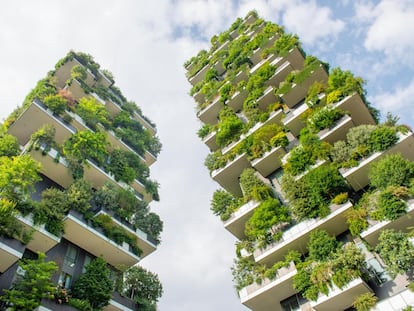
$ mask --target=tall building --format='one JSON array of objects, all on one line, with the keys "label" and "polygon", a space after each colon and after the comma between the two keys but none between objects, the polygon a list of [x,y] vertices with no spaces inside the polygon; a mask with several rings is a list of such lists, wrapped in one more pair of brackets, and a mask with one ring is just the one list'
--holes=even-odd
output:
[{"label": "tall building", "polygon": [[351,310],[409,310],[414,304],[414,295],[408,288],[414,257],[414,249],[409,233],[413,226],[414,140],[412,131],[406,126],[397,124],[397,118],[389,115],[384,123],[379,124],[378,113],[366,100],[363,79],[339,68],[334,68],[303,51],[298,37],[284,31],[282,27],[259,18],[256,12],[251,12],[244,18],[238,18],[229,29],[212,38],[210,50],[203,50],[184,64],[192,87],[190,92],[197,104],[197,115],[203,124],[197,134],[211,151],[204,162],[214,180],[221,186],[212,196],[211,209],[223,222],[225,228],[238,239],[234,264],[232,271],[236,288],[242,304],[255,311],[280,310],[315,310],[320,311]]},{"label": "tall building", "polygon": [[[88,265],[97,257],[103,258],[110,271],[110,277],[116,284],[112,297],[104,310],[137,310],[138,306],[132,299],[134,294],[122,289],[123,272],[156,250],[162,229],[162,222],[156,213],[150,212],[148,204],[154,200],[158,200],[158,183],[150,179],[149,168],[156,160],[161,148],[156,132],[156,127],[141,111],[135,103],[127,100],[116,86],[111,73],[101,68],[90,55],[70,51],[27,96],[22,106],[14,111],[5,122],[0,141],[1,146],[0,174],[7,177],[1,182],[2,212],[2,225],[0,233],[0,288],[3,293],[26,272],[19,269],[19,259],[36,259],[39,252],[46,254],[46,260],[55,262],[58,268],[51,278],[58,288],[71,290]],[[77,310],[65,304],[59,305],[56,300],[43,299],[38,310]],[[80,298],[72,291],[70,298]]]}]

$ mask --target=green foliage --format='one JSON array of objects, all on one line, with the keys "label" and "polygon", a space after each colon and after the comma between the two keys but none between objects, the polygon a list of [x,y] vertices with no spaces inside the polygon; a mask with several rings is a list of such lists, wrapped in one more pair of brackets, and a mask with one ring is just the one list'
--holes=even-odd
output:
[{"label": "green foliage", "polygon": [[246,222],[245,229],[245,233],[248,238],[252,240],[257,240],[264,241],[265,244],[268,244],[275,240],[278,240],[278,238],[275,239],[275,235],[282,230],[284,225],[290,222],[290,218],[289,211],[286,206],[281,205],[279,201],[273,198],[269,198],[261,203],[255,210],[251,218]]},{"label": "green foliage", "polygon": [[395,187],[390,187],[379,194],[377,202],[377,207],[374,213],[371,213],[371,218],[379,220],[390,220],[392,221],[397,219],[406,213],[407,205],[406,201],[402,200],[401,198],[394,194]]},{"label": "green foliage", "polygon": [[233,141],[237,140],[242,132],[243,128],[243,123],[231,109],[225,106],[220,113],[220,123],[219,121],[216,137],[216,142],[218,146],[223,147],[227,145]]},{"label": "green foliage", "polygon": [[369,293],[362,294],[357,297],[353,303],[353,307],[358,311],[368,311],[372,309],[375,305],[378,299],[373,293],[369,292]]},{"label": "green foliage", "polygon": [[158,215],[152,212],[149,213],[140,218],[136,218],[135,221],[136,225],[142,230],[156,240],[156,243],[160,243],[160,235],[163,230],[163,223]]},{"label": "green foliage", "polygon": [[322,130],[330,127],[337,121],[344,116],[345,112],[341,110],[330,105],[328,105],[314,111],[311,117],[307,119],[307,125],[310,130],[316,133]]},{"label": "green foliage", "polygon": [[114,175],[115,180],[119,181],[120,180],[126,183],[131,184],[136,178],[142,182],[146,180],[149,176],[149,170],[147,166],[142,162],[138,155],[132,152],[119,149],[114,149],[110,154],[110,158],[109,162],[107,166],[108,171]]},{"label": "green foliage", "polygon": [[214,192],[211,202],[211,206],[210,208],[214,215],[219,216],[220,216],[222,220],[226,220],[226,218],[228,219],[233,211],[237,208],[237,200],[228,192],[224,190],[219,189]]},{"label": "green foliage", "polygon": [[275,124],[270,124],[261,127],[246,139],[243,143],[248,155],[250,160],[254,159],[259,158],[269,151],[274,147],[281,146],[287,146],[289,142],[285,132],[279,125]]},{"label": "green foliage", "polygon": [[106,149],[108,145],[105,134],[101,132],[93,132],[85,130],[86,131],[79,131],[73,134],[69,139],[64,142],[63,147],[63,151],[65,156],[74,158],[81,162],[81,163],[85,163],[87,159],[90,159],[97,162],[98,165],[102,166],[106,157],[108,153]]},{"label": "green foliage", "polygon": [[108,305],[111,298],[111,294],[113,290],[113,283],[110,277],[110,271],[105,262],[102,258],[98,257],[90,262],[85,268],[87,270],[78,278],[73,285],[72,292],[73,297],[80,299],[89,301],[89,302],[93,309],[100,309]]},{"label": "green foliage", "polygon": [[76,79],[80,80],[85,81],[87,77],[87,73],[86,68],[80,65],[76,65],[72,67],[71,72],[71,77],[72,79]]},{"label": "green foliage", "polygon": [[299,39],[297,35],[282,33],[279,37],[274,43],[273,46],[265,50],[263,56],[266,56],[270,54],[276,54],[283,57],[287,55],[289,51],[295,47],[300,45]]},{"label": "green foliage", "polygon": [[394,128],[392,128],[384,126],[380,126],[372,132],[369,138],[368,145],[369,147],[373,152],[382,151],[388,148],[393,145],[398,141],[398,137]]},{"label": "green foliage", "polygon": [[58,94],[50,94],[43,99],[44,104],[55,114],[57,115],[61,115],[66,109],[68,105],[68,103],[66,99],[62,96]]},{"label": "green foliage", "polygon": [[45,261],[46,256],[42,253],[39,253],[37,260],[32,260],[24,259],[19,262],[19,266],[24,272],[23,276],[18,276],[15,282],[10,289],[4,290],[5,294],[0,299],[8,304],[8,310],[18,311],[31,311],[39,306],[42,298],[52,298],[51,294],[54,290],[54,285],[51,280],[52,275],[57,269],[56,263],[52,261]]},{"label": "green foliage", "polygon": [[24,200],[34,189],[34,184],[40,180],[39,173],[41,167],[39,163],[34,160],[28,155],[20,155],[22,156],[6,157],[0,157],[0,193],[1,197],[17,202]]},{"label": "green foliage", "polygon": [[0,157],[4,156],[9,157],[16,156],[20,154],[19,144],[16,138],[12,135],[11,135],[4,132],[0,134]]},{"label": "green foliage", "polygon": [[19,223],[15,217],[17,214],[16,203],[9,200],[5,198],[0,198],[0,236],[5,236],[11,238],[19,235],[22,228]]},{"label": "green foliage", "polygon": [[334,236],[329,236],[327,232],[323,230],[314,230],[310,235],[308,246],[309,256],[310,260],[323,261],[329,260],[329,259],[336,250],[338,248],[338,244]]},{"label": "green foliage", "polygon": [[74,298],[70,297],[69,300],[68,304],[78,310],[83,311],[93,311],[92,307],[89,302],[90,301]]},{"label": "green foliage", "polygon": [[66,201],[68,209],[72,209],[78,211],[83,214],[85,214],[87,210],[91,207],[90,203],[92,198],[92,187],[90,183],[84,179],[80,179],[71,184],[69,188],[66,191]]},{"label": "green foliage", "polygon": [[409,239],[408,234],[398,231],[387,229],[382,231],[379,237],[379,241],[375,249],[379,254],[383,260],[386,265],[386,269],[389,274],[394,277],[400,273],[404,273],[413,267],[414,261],[414,247]]},{"label": "green foliage", "polygon": [[319,95],[323,93],[325,91],[326,87],[327,86],[323,84],[320,82],[316,81],[309,87],[307,95],[305,99],[305,103],[311,108],[316,105],[320,102]]},{"label": "green foliage", "polygon": [[349,225],[349,229],[351,234],[354,236],[358,236],[361,232],[368,228],[368,221],[366,220],[367,214],[367,212],[365,208],[359,207],[361,208],[356,208],[354,207],[346,212],[345,214],[346,220]]},{"label": "green foliage", "polygon": [[199,138],[203,139],[215,129],[215,127],[210,125],[210,124],[205,123],[207,124],[203,124],[201,128],[198,130],[197,134]]},{"label": "green foliage", "polygon": [[[328,95],[327,99],[327,103],[331,103],[336,102],[356,92],[361,95],[365,95],[366,91],[363,89],[365,82],[361,77],[356,77],[349,71],[344,71],[338,67],[331,70],[328,80],[328,87],[327,91]],[[332,96],[333,93],[336,96]]]},{"label": "green foliage", "polygon": [[368,174],[370,181],[371,186],[380,189],[384,189],[390,186],[408,186],[412,178],[414,178],[414,163],[404,158],[399,154],[391,154],[383,158],[379,161],[371,165],[369,174]]},{"label": "green foliage", "polygon": [[79,101],[79,103],[76,108],[77,114],[83,119],[85,123],[93,129],[95,129],[97,124],[100,123],[107,127],[110,123],[108,119],[109,119],[109,113],[106,109],[105,106],[100,103],[95,99],[91,97],[90,98],[82,97]]},{"label": "green foliage", "polygon": [[247,286],[255,282],[257,278],[255,262],[248,258],[242,257],[234,260],[234,264],[231,268],[233,278],[233,282],[235,283],[236,290],[238,291]]},{"label": "green foliage", "polygon": [[340,193],[333,198],[332,201],[333,204],[344,204],[348,199],[348,193],[346,192],[342,192],[344,193]]},{"label": "green foliage", "polygon": [[288,175],[284,175],[282,182],[282,188],[287,198],[291,203],[292,212],[295,218],[300,220],[326,216],[329,212],[328,206],[336,195],[347,189],[345,182],[335,167],[331,165],[323,165],[310,171],[296,182],[294,178]]},{"label": "green foliage", "polygon": [[252,200],[261,201],[265,200],[274,196],[273,193],[272,188],[264,183],[264,182],[255,175],[255,169],[247,168],[241,173],[240,178],[240,185],[242,189],[244,197],[246,201]]},{"label": "green foliage", "polygon": [[146,306],[148,308],[153,307],[153,310],[156,310],[156,304],[158,300],[163,294],[163,288],[161,283],[157,275],[139,266],[133,266],[126,271],[124,277],[124,293],[130,298],[140,305]]}]

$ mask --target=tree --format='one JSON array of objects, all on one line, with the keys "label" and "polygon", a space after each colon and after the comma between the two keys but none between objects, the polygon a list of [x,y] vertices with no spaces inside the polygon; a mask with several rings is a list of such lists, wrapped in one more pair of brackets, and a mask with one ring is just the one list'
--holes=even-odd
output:
[{"label": "tree", "polygon": [[68,102],[67,101],[64,97],[59,94],[53,94],[46,96],[43,101],[46,106],[56,115],[60,115],[65,111],[68,106]]},{"label": "tree", "polygon": [[371,168],[368,176],[370,180],[371,186],[381,189],[385,189],[389,186],[409,186],[411,180],[414,176],[414,163],[404,158],[399,154],[392,154],[385,157],[379,161],[371,165]]},{"label": "tree", "polygon": [[89,126],[91,126],[94,130],[98,122],[104,125],[108,125],[109,112],[106,110],[105,106],[97,102],[97,100],[93,98],[82,97],[79,102],[76,108],[76,111],[79,115],[85,122]]},{"label": "tree", "polygon": [[66,190],[67,210],[73,209],[78,211],[83,214],[91,207],[90,203],[93,195],[92,192],[92,187],[90,183],[84,179],[79,179],[70,185],[70,187]]},{"label": "tree", "polygon": [[134,266],[125,271],[124,291],[126,295],[135,301],[139,305],[139,309],[151,311],[156,309],[156,304],[158,300],[162,295],[163,291],[162,284],[161,284],[157,275],[139,266]]},{"label": "tree", "polygon": [[1,135],[0,133],[0,156],[6,156],[10,157],[12,156],[16,156],[20,154],[19,144],[16,138],[12,135],[6,133],[2,133]]},{"label": "tree", "polygon": [[110,271],[103,258],[98,257],[93,260],[85,267],[86,271],[75,282],[72,289],[72,295],[77,298],[89,301],[93,309],[100,309],[109,304],[109,300],[111,299],[111,294],[113,290],[113,282],[110,277]]},{"label": "tree", "polygon": [[376,250],[379,254],[387,266],[386,268],[390,275],[394,277],[400,273],[404,273],[413,268],[414,260],[414,246],[410,241],[407,234],[400,231],[396,231],[388,229],[381,232],[379,238],[379,242],[377,245]]},{"label": "tree", "polygon": [[228,192],[224,190],[220,189],[219,189],[214,192],[213,197],[211,201],[211,205],[210,209],[213,213],[214,215],[219,216],[226,215],[230,216],[231,211],[235,201],[235,198]]},{"label": "tree", "polygon": [[0,236],[12,237],[18,234],[21,230],[20,224],[15,217],[17,214],[17,210],[15,209],[16,203],[13,202],[5,198],[0,198]]},{"label": "tree", "polygon": [[323,230],[314,230],[310,235],[309,244],[308,242],[309,258],[318,261],[325,261],[332,257],[338,246],[338,242],[336,240],[334,236],[329,236],[327,232]]},{"label": "tree", "polygon": [[41,167],[39,163],[34,160],[28,155],[21,155],[23,156],[5,157],[0,157],[0,195],[3,197],[11,200],[17,202],[21,199],[25,198],[29,193],[33,191],[35,182],[40,181],[39,172]]},{"label": "tree", "polygon": [[42,298],[52,298],[51,294],[54,290],[54,285],[51,279],[53,273],[58,270],[55,262],[51,261],[45,262],[45,254],[39,252],[37,260],[24,259],[20,261],[19,265],[24,272],[22,276],[18,276],[16,281],[10,290],[5,290],[5,294],[0,299],[6,302],[9,306],[8,310],[31,311],[39,306]]},{"label": "tree", "polygon": [[137,226],[152,237],[159,243],[160,241],[160,234],[163,230],[163,223],[159,216],[152,212],[145,215],[146,216],[138,218],[136,221]]}]

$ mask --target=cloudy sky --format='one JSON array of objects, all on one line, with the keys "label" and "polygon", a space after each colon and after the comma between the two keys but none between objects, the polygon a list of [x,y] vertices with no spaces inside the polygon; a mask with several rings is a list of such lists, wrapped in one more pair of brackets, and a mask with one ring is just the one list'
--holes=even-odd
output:
[{"label": "cloudy sky", "polygon": [[117,84],[127,98],[136,102],[147,116],[157,124],[158,134],[164,147],[157,163],[152,166],[152,176],[161,183],[161,203],[152,204],[153,209],[160,214],[165,224],[161,247],[141,263],[158,274],[164,286],[164,294],[159,304],[161,311],[247,310],[239,302],[231,281],[230,267],[234,256],[234,240],[208,208],[210,199],[216,187],[202,163],[208,151],[195,134],[200,125],[195,116],[195,104],[188,94],[189,88],[182,63],[203,48],[208,49],[209,38],[216,33],[226,30],[236,18],[255,8],[265,19],[284,25],[288,31],[298,33],[307,52],[329,62],[332,66],[350,70],[366,79],[369,100],[385,114],[389,111],[401,117],[399,121],[414,126],[414,2],[410,0],[359,1],[353,0],[332,1],[276,0],[247,0],[241,1],[219,0],[82,0],[63,1],[59,0],[15,1],[0,0],[0,70],[0,116],[3,120],[16,106],[21,104],[26,94],[70,49],[90,53],[101,66],[113,72]]}]

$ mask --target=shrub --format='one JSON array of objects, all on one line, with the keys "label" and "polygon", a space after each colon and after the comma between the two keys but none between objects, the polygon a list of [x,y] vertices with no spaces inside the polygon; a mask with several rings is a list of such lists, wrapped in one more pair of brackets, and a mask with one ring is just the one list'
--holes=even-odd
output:
[{"label": "shrub", "polygon": [[62,96],[58,94],[53,94],[46,96],[43,100],[44,104],[55,114],[57,115],[61,115],[66,109],[68,105],[68,103],[66,99]]},{"label": "shrub", "polygon": [[398,141],[398,137],[395,129],[389,127],[383,126],[381,126],[376,129],[370,133],[369,139],[368,142],[369,149],[372,151],[382,151],[388,148],[393,145]]},{"label": "shrub", "polygon": [[211,201],[211,206],[210,208],[214,215],[219,216],[226,215],[230,216],[231,213],[235,205],[236,201],[234,197],[228,192],[224,190],[216,190],[213,195],[213,197]]},{"label": "shrub", "polygon": [[247,168],[241,173],[240,178],[240,185],[242,189],[245,201],[251,200],[262,201],[267,199],[273,197],[273,192],[271,187],[267,185],[255,175],[255,169]]},{"label": "shrub", "polygon": [[309,258],[313,260],[320,261],[327,261],[332,255],[336,250],[338,246],[338,242],[334,236],[329,236],[327,232],[323,230],[314,230],[310,235],[308,244]]},{"label": "shrub", "polygon": [[344,193],[340,193],[333,198],[332,201],[333,204],[341,204],[345,203],[348,199],[348,193],[346,192],[342,192]]},{"label": "shrub", "polygon": [[379,161],[371,165],[370,170],[368,177],[369,177],[371,186],[381,189],[385,189],[389,186],[408,186],[411,180],[414,176],[414,163],[408,160],[403,158],[400,154],[391,154],[393,155],[388,155]]},{"label": "shrub", "polygon": [[352,208],[345,213],[345,217],[348,224],[349,224],[349,228],[350,232],[353,236],[357,236],[363,231],[368,228],[368,222],[366,219],[367,216],[367,212],[365,208]]},{"label": "shrub", "polygon": [[217,131],[216,138],[216,142],[218,146],[223,147],[229,144],[229,143],[238,139],[243,129],[243,123],[231,109],[224,107],[220,113],[220,120]]},{"label": "shrub", "polygon": [[353,304],[353,307],[358,311],[368,311],[372,309],[375,305],[377,301],[377,297],[372,293],[369,292],[369,293],[362,294],[356,298],[356,299]]},{"label": "shrub", "polygon": [[378,204],[377,208],[375,212],[371,214],[371,217],[378,220],[395,220],[397,219],[406,213],[407,203],[403,200],[392,193],[392,189],[388,189],[379,194],[378,200]]},{"label": "shrub", "polygon": [[308,128],[312,131],[317,133],[318,132],[333,125],[337,121],[345,114],[342,110],[329,105],[322,108],[316,110],[312,115],[307,121]]}]

